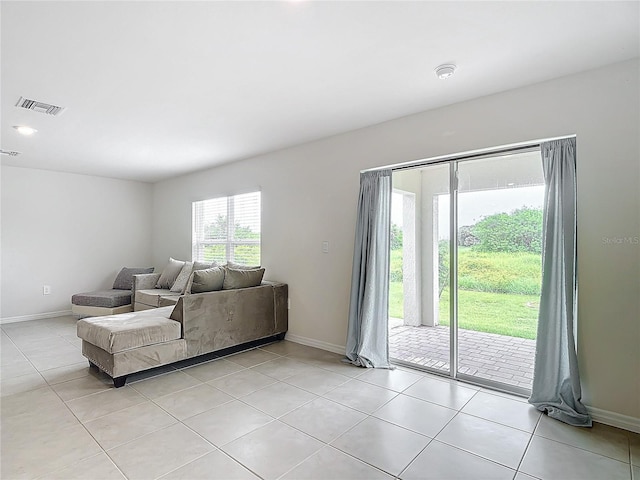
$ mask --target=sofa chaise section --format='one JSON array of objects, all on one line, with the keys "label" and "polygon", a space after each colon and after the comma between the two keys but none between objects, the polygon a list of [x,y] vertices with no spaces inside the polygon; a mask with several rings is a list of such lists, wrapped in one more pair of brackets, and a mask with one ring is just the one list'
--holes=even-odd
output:
[{"label": "sofa chaise section", "polygon": [[124,385],[127,374],[186,359],[186,342],[181,337],[181,324],[168,318],[173,307],[166,307],[147,312],[130,313],[79,320],[77,327],[77,335],[83,339],[82,346],[83,355],[88,358],[91,365],[109,374],[113,378],[115,387]]}]

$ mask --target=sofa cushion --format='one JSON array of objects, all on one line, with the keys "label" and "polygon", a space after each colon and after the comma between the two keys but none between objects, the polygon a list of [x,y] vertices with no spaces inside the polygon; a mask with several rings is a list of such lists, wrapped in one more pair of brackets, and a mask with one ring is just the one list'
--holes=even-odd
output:
[{"label": "sofa cushion", "polygon": [[165,267],[156,285],[156,288],[160,288],[171,289],[171,288],[177,277],[180,273],[185,263],[184,261],[181,261],[170,258],[168,263]]},{"label": "sofa cushion", "polygon": [[118,274],[113,284],[112,288],[114,289],[131,290],[133,286],[133,275],[142,274],[148,274],[154,272],[154,267],[144,268],[134,268],[124,267]]},{"label": "sofa cushion", "polygon": [[165,342],[181,338],[181,324],[173,320],[161,316],[141,315],[133,313],[102,317],[98,317],[79,320],[77,324],[77,334],[81,339],[110,353],[115,353],[141,347]]},{"label": "sofa cushion", "polygon": [[71,303],[75,305],[96,307],[113,308],[131,304],[131,291],[114,289],[115,290],[109,290],[81,293],[73,295]]},{"label": "sofa cushion", "polygon": [[[192,272],[200,270],[210,269],[211,268],[220,266],[216,261],[208,262],[195,261],[193,267]],[[188,280],[186,285],[182,293],[183,294],[187,294],[191,293],[191,287],[193,280],[193,275],[191,275]]]},{"label": "sofa cushion", "polygon": [[265,269],[263,268],[253,270],[226,268],[223,285],[222,288],[226,290],[231,289],[246,288],[258,286],[261,284]]},{"label": "sofa cushion", "polygon": [[165,296],[176,295],[168,289],[155,289],[150,289],[136,290],[136,296],[135,301],[152,307],[159,307],[159,300],[161,296]]},{"label": "sofa cushion", "polygon": [[193,262],[186,261],[184,265],[170,289],[173,292],[181,294],[185,289],[194,266]]},{"label": "sofa cushion", "polygon": [[187,293],[199,293],[222,290],[225,275],[225,271],[224,267],[219,267],[219,266],[202,270],[194,271],[190,280],[191,284]]}]

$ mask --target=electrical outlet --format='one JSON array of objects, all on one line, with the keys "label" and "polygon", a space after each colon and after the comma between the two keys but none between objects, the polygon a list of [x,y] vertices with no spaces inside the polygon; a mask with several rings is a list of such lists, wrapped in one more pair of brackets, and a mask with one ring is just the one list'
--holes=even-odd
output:
[{"label": "electrical outlet", "polygon": [[329,242],[327,241],[323,241],[322,244],[322,252],[325,253],[329,253]]},{"label": "electrical outlet", "polygon": [[290,309],[291,307],[291,301],[289,297],[288,299],[287,308]]},{"label": "electrical outlet", "polygon": [[51,286],[47,285],[44,285],[43,288],[43,295],[50,295],[51,293]]}]

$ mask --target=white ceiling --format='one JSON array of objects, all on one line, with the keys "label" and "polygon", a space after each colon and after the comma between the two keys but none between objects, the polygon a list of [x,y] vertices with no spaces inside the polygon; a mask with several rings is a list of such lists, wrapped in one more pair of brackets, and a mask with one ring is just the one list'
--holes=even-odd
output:
[{"label": "white ceiling", "polygon": [[[2,156],[2,164],[154,182],[161,179],[274,150],[434,108],[630,59],[640,55],[640,2],[452,2],[287,2],[55,2],[1,2],[1,147],[22,152],[18,157]],[[14,107],[20,96],[68,107],[61,116],[51,117]],[[432,72],[437,65],[452,62],[459,66],[455,76],[442,82]],[[12,125],[29,125],[39,130],[33,137],[20,137]]]}]

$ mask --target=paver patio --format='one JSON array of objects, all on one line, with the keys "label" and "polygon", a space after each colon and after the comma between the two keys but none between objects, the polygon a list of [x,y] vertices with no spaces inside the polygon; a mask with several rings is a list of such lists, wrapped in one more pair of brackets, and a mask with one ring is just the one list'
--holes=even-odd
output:
[{"label": "paver patio", "polygon": [[[459,372],[524,388],[531,389],[535,351],[535,340],[524,339],[489,333],[458,329],[459,358]],[[449,327],[443,326],[404,326],[391,319],[389,333],[389,348],[391,358],[445,371],[449,371]]]}]

